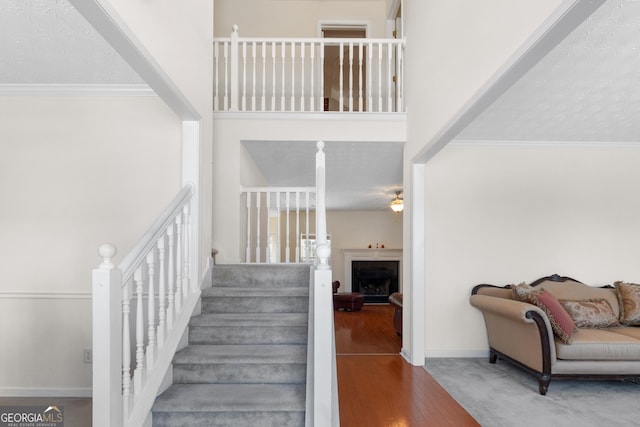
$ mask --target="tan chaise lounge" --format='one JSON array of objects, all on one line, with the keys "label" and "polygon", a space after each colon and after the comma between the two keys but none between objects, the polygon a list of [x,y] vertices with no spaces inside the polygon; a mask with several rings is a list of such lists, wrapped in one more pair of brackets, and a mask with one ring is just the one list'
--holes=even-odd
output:
[{"label": "tan chaise lounge", "polygon": [[640,326],[640,285],[616,282],[614,287],[591,287],[571,278],[554,275],[539,279],[529,285],[508,285],[504,287],[483,284],[473,288],[470,301],[473,306],[481,310],[485,321],[490,349],[490,363],[495,363],[498,358],[507,360],[538,377],[540,395],[546,394],[551,379],[630,379],[636,381],[640,380]]}]

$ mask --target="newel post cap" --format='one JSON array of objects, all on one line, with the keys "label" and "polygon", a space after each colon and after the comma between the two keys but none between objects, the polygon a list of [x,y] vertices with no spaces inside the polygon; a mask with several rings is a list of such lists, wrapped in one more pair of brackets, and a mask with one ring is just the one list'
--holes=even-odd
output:
[{"label": "newel post cap", "polygon": [[114,269],[113,258],[117,254],[117,249],[114,244],[109,243],[103,243],[98,248],[98,254],[103,260],[99,267],[102,269]]}]

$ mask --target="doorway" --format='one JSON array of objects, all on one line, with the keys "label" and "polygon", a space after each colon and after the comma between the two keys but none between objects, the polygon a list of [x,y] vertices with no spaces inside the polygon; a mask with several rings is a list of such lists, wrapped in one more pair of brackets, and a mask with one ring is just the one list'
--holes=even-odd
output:
[{"label": "doorway", "polygon": [[[324,67],[323,71],[324,79],[324,111],[365,111],[366,73],[366,47],[362,46],[362,53],[359,45],[354,45],[352,50],[347,44],[332,44],[324,46]],[[343,39],[352,38],[363,39],[367,37],[367,30],[366,25],[340,25],[322,24],[321,29],[322,38]]]}]

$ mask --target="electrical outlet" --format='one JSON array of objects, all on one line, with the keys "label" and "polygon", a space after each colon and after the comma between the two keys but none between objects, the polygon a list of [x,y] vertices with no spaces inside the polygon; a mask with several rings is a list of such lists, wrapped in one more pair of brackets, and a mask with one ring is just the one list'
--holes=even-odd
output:
[{"label": "electrical outlet", "polygon": [[92,349],[84,349],[83,352],[83,363],[87,364],[91,364],[92,362]]}]

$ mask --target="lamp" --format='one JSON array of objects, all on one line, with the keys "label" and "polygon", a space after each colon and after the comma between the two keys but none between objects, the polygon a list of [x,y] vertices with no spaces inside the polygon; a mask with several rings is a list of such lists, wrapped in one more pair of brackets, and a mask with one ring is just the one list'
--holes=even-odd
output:
[{"label": "lamp", "polygon": [[395,212],[402,212],[404,208],[404,203],[403,199],[400,198],[401,191],[396,191],[396,198],[392,200],[392,201],[389,206]]}]

